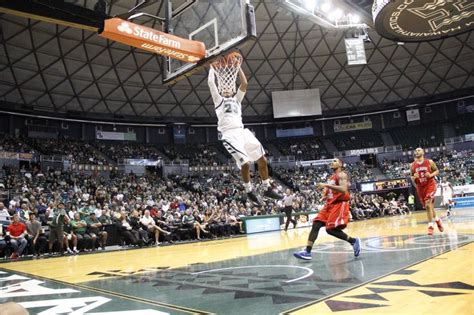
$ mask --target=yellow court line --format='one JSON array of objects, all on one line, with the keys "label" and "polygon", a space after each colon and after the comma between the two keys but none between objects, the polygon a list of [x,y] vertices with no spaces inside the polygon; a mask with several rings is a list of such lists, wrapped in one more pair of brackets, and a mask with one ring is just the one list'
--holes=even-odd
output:
[{"label": "yellow court line", "polygon": [[[474,254],[474,241],[458,247],[422,260],[411,265],[400,268],[389,273],[348,289],[289,310],[280,314],[333,314],[332,310],[324,302],[332,299],[345,302],[379,304],[386,307],[380,307],[342,312],[341,314],[374,314],[389,313],[400,314],[404,313],[401,307],[405,307],[409,312],[421,314],[428,313],[435,313],[441,309],[432,306],[434,301],[426,295],[414,296],[416,289],[440,292],[446,292],[447,288],[430,288],[429,283],[465,281],[474,286],[474,271],[472,259],[468,261],[462,251],[464,249]],[[389,287],[403,290],[395,292],[383,293],[387,301],[373,300],[364,300],[348,297],[350,296],[375,293],[367,289],[368,286],[385,288],[388,286],[374,283],[382,280],[389,281],[408,279],[418,284],[428,286],[416,287],[403,286]],[[474,299],[472,299],[473,291],[468,289],[448,288],[450,292],[467,294],[465,300],[455,295],[447,297],[457,301],[453,305],[462,308],[462,303],[470,305],[470,309],[474,312]],[[443,309],[443,314],[462,314],[452,306],[446,305]],[[416,273],[409,275],[397,275],[398,270],[417,269]],[[436,260],[443,257],[448,259]]]}]

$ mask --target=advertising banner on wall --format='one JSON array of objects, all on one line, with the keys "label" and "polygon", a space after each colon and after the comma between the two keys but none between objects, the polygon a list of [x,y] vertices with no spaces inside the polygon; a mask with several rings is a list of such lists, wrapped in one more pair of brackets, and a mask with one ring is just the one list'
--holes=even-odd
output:
[{"label": "advertising banner on wall", "polygon": [[367,64],[367,62],[365,50],[364,43],[362,38],[346,38],[345,41],[346,52],[348,63],[348,65],[356,65]]},{"label": "advertising banner on wall", "polygon": [[384,147],[374,147],[372,148],[356,149],[345,151],[346,156],[357,156],[365,154],[374,154],[383,153],[384,151]]},{"label": "advertising banner on wall", "polygon": [[406,111],[407,120],[408,122],[413,121],[419,121],[420,119],[420,114],[418,109],[411,109]]},{"label": "advertising banner on wall", "polygon": [[96,130],[96,139],[100,140],[104,140],[125,141],[136,141],[136,133],[132,132],[122,133],[124,132],[110,132],[106,131]]},{"label": "advertising banner on wall", "polygon": [[357,122],[353,123],[341,124],[334,124],[334,131],[337,132],[353,131],[356,130],[372,129],[372,123],[369,119],[369,121]]}]

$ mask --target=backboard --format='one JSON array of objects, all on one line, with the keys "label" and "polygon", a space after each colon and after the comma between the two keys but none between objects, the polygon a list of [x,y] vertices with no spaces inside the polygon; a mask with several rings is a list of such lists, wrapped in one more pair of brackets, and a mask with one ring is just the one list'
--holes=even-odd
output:
[{"label": "backboard", "polygon": [[250,4],[250,0],[198,0],[176,1],[168,0],[171,5],[167,10],[164,31],[171,34],[184,38],[203,42],[206,47],[206,57],[197,63],[188,63],[164,57],[164,65],[163,84],[171,84],[180,80],[207,65],[221,55],[243,45],[247,42],[256,38],[256,29],[254,8]]}]

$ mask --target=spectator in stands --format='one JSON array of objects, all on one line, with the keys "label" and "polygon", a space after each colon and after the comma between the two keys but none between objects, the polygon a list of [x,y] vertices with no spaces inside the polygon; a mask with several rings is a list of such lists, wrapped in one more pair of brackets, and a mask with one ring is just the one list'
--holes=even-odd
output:
[{"label": "spectator in stands", "polygon": [[69,218],[66,211],[64,202],[58,202],[55,206],[53,203],[53,207],[48,220],[48,223],[50,227],[49,241],[48,244],[49,254],[52,255],[53,245],[58,241],[59,249],[59,254],[63,256],[64,230],[64,225],[69,223]]},{"label": "spectator in stands", "polygon": [[11,218],[7,208],[5,206],[3,202],[0,202],[0,224],[4,224],[6,225],[10,224]]},{"label": "spectator in stands", "polygon": [[14,214],[12,218],[12,222],[7,228],[7,232],[10,237],[10,244],[12,247],[14,252],[11,254],[10,258],[13,259],[19,258],[22,254],[28,243],[25,237],[26,237],[27,233],[26,226],[23,222],[21,222],[18,214]]},{"label": "spectator in stands", "polygon": [[79,213],[76,213],[70,223],[72,228],[72,232],[77,238],[79,246],[82,246],[83,249],[86,250],[89,248],[91,249],[95,249],[94,245],[95,243],[96,238],[93,239],[87,232],[87,228],[88,226],[87,222],[83,219],[81,217]]},{"label": "spectator in stands", "polygon": [[113,224],[113,223],[112,219],[110,215],[110,210],[107,208],[109,207],[103,206],[105,207],[101,210],[101,214],[98,218],[99,222],[104,226]]},{"label": "spectator in stands", "polygon": [[129,218],[130,220],[130,226],[131,224],[133,230],[137,232],[139,237],[143,242],[144,244],[148,245],[150,244],[150,240],[148,236],[148,231],[144,229],[144,228],[140,221],[141,219],[139,211],[135,210],[133,210]]},{"label": "spectator in stands", "polygon": [[[70,222],[66,224],[65,224],[63,229],[64,231],[63,241],[63,245],[67,252],[74,255],[79,253],[80,252],[77,247],[78,245],[78,239],[77,235],[74,234],[72,230],[71,222]],[[70,243],[72,243],[73,248],[71,249]]]},{"label": "spectator in stands", "polygon": [[133,230],[127,215],[125,211],[121,211],[120,213],[120,217],[116,222],[116,227],[124,242],[133,245],[143,246],[143,241],[138,233],[138,231]]},{"label": "spectator in stands", "polygon": [[87,225],[87,231],[92,241],[92,249],[95,250],[96,246],[96,240],[98,240],[99,245],[103,251],[104,250],[105,250],[108,234],[104,229],[104,227],[102,223],[97,219],[96,214],[97,213],[94,212],[90,213],[89,217],[85,219],[85,221]]},{"label": "spectator in stands", "polygon": [[182,217],[182,227],[189,230],[195,230],[198,241],[199,240],[201,239],[200,235],[201,231],[201,227],[199,223],[197,222],[192,214],[190,209],[187,209]]},{"label": "spectator in stands", "polygon": [[41,224],[36,218],[35,213],[31,212],[29,214],[29,220],[26,224],[27,230],[27,237],[29,245],[30,251],[34,256],[39,257],[43,252],[44,254],[47,244],[47,239],[43,233],[42,229]]},{"label": "spectator in stands", "polygon": [[155,241],[155,245],[159,245],[160,244],[159,239],[160,236],[160,232],[164,234],[165,235],[170,235],[171,233],[162,229],[157,225],[156,224],[154,219],[150,216],[150,212],[149,210],[145,210],[144,215],[141,217],[140,222],[146,230],[154,236]]},{"label": "spectator in stands", "polygon": [[3,255],[4,252],[5,247],[6,249],[7,244],[4,237],[3,226],[4,225],[0,224],[0,252],[3,256],[4,254]]}]

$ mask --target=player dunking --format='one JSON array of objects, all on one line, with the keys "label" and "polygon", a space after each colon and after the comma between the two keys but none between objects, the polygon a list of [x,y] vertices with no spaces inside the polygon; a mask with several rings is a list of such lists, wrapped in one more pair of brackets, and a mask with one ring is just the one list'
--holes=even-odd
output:
[{"label": "player dunking", "polygon": [[250,162],[257,161],[258,169],[265,191],[264,196],[274,199],[282,199],[282,197],[271,188],[265,152],[262,145],[250,130],[244,128],[242,121],[242,116],[241,103],[244,97],[247,87],[247,80],[245,75],[241,68],[239,62],[231,71],[238,71],[240,82],[239,90],[235,93],[235,80],[228,84],[223,84],[222,78],[218,78],[219,88],[216,85],[216,71],[215,67],[228,67],[227,60],[232,54],[222,58],[220,63],[214,63],[209,70],[208,83],[215,107],[216,115],[218,119],[218,130],[222,136],[222,141],[225,148],[231,154],[240,170],[246,192],[249,199],[255,204],[260,205],[259,199],[254,192],[252,184],[250,180]]},{"label": "player dunking", "polygon": [[312,260],[311,252],[313,245],[317,238],[319,231],[322,227],[326,228],[327,233],[335,237],[348,242],[353,246],[355,258],[360,255],[360,239],[351,237],[342,231],[347,226],[349,219],[349,200],[350,198],[348,177],[346,173],[342,171],[342,160],[335,159],[331,162],[330,166],[333,171],[333,175],[329,179],[327,184],[322,183],[318,184],[318,188],[324,189],[323,195],[326,200],[326,203],[313,222],[312,228],[308,238],[306,249],[299,252],[294,253],[294,256],[299,259],[308,260]]},{"label": "player dunking", "polygon": [[434,198],[437,188],[436,182],[434,177],[439,175],[439,171],[435,163],[430,159],[424,159],[424,150],[421,148],[416,148],[414,155],[414,161],[411,165],[411,176],[415,183],[418,195],[422,204],[426,208],[428,220],[428,235],[432,235],[434,230],[433,225],[433,219],[434,219],[440,232],[444,231],[441,220],[437,217],[434,208]]}]

